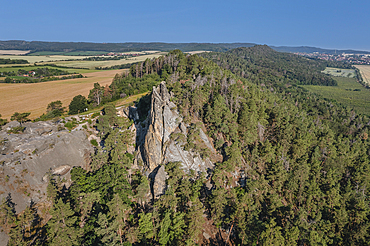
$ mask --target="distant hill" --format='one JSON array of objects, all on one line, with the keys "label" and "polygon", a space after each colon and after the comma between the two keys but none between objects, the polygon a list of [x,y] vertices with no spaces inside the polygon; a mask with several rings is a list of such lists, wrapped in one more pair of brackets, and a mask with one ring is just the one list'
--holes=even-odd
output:
[{"label": "distant hill", "polygon": [[[136,51],[153,50],[168,51],[176,49],[179,49],[184,52],[193,51],[199,51],[203,50],[219,52],[225,52],[229,50],[241,47],[252,47],[258,44],[253,43],[171,43],[155,42],[143,43],[137,42],[115,43],[101,43],[79,42],[52,42],[32,41],[10,40],[8,41],[0,41],[0,50],[31,50],[31,53],[43,51],[61,52],[84,51],[98,51],[121,52]],[[363,54],[370,54],[368,51],[343,50],[323,49],[322,48],[303,46],[299,47],[277,46],[271,46],[271,48],[277,51],[294,53],[299,52],[311,53],[315,52],[329,54],[353,53],[356,54],[362,53]]]},{"label": "distant hill", "polygon": [[317,52],[323,54],[340,54],[344,53],[361,54],[370,54],[370,52],[366,51],[352,50],[342,50],[324,49],[315,47],[303,46],[298,47],[278,46],[269,46],[273,49],[280,52],[298,53],[312,53]]},{"label": "distant hill", "polygon": [[206,50],[211,51],[224,52],[228,50],[240,47],[251,47],[257,45],[253,43],[162,43],[158,42],[144,43],[136,43],[132,42],[128,43],[99,43],[77,42],[56,42],[26,41],[12,40],[10,41],[0,41],[0,50],[31,50],[31,52],[48,51],[58,52],[83,51],[100,51],[123,52],[133,51],[152,50],[168,51],[176,49],[180,49],[184,52],[191,51]]}]

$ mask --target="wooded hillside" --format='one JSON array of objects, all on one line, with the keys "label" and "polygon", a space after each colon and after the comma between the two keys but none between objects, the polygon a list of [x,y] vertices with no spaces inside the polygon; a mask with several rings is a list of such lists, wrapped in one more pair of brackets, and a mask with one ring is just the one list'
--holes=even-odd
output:
[{"label": "wooded hillside", "polygon": [[[160,245],[368,245],[370,240],[370,206],[369,117],[324,100],[295,86],[299,84],[322,84],[335,87],[335,81],[320,72],[325,63],[286,54],[281,55],[264,46],[253,49],[239,48],[224,54],[205,54],[214,61],[195,55],[186,55],[177,49],[166,56],[144,62],[131,67],[130,73],[117,76],[104,95],[107,102],[124,94],[129,95],[143,92],[165,80],[167,87],[172,95],[171,99],[187,127],[188,137],[177,135],[172,137],[183,143],[184,147],[197,153],[202,158],[208,158],[209,154],[202,152],[202,146],[198,146],[199,129],[203,127],[215,147],[220,158],[213,169],[203,173],[185,172],[181,163],[166,163],[165,170],[167,177],[165,194],[156,199],[150,196],[153,180],[148,179],[145,166],[133,155],[128,152],[128,146],[134,144],[129,126],[134,123],[125,118],[117,118],[114,106],[107,104],[96,125],[104,142],[103,146],[97,148],[89,170],[75,168],[71,171],[72,183],[69,189],[63,188],[62,183],[57,177],[50,177],[49,195],[52,206],[50,213],[52,217],[44,228],[32,227],[32,212],[24,213],[29,217],[12,215],[9,203],[4,202],[0,210],[3,225],[8,222],[12,245],[34,240],[43,245]],[[146,97],[137,103],[140,119],[137,124],[145,125],[151,98]]]}]

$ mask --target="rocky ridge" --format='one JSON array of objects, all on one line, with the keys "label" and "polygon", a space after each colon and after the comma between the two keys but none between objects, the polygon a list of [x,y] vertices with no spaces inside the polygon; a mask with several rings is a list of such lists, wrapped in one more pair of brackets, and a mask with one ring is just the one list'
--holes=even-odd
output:
[{"label": "rocky ridge", "polygon": [[[196,173],[205,172],[209,169],[213,169],[213,162],[208,158],[202,159],[198,153],[185,150],[183,146],[184,142],[175,140],[172,136],[176,135],[182,135],[187,138],[189,125],[185,124],[182,117],[179,113],[175,104],[171,100],[171,96],[167,89],[165,82],[163,80],[158,87],[153,87],[150,109],[147,119],[142,123],[136,123],[138,153],[137,158],[143,160],[143,169],[147,176],[151,178],[152,186],[152,194],[154,198],[157,198],[165,192],[165,180],[167,177],[164,166],[170,162],[180,162],[184,170],[188,172],[193,169]],[[203,145],[207,147],[212,153],[216,153],[216,151],[201,127],[199,133]]]}]

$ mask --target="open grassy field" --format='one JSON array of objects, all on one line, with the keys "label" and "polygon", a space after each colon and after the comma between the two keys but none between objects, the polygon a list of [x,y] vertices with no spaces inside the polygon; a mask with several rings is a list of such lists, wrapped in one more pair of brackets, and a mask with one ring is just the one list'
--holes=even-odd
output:
[{"label": "open grassy field", "polygon": [[45,113],[47,105],[51,102],[58,100],[62,101],[63,106],[67,107],[74,96],[81,94],[87,97],[95,82],[97,82],[102,86],[111,84],[113,78],[117,73],[121,73],[125,70],[104,70],[104,71],[82,74],[88,78],[73,79],[58,81],[52,81],[40,83],[28,84],[0,84],[0,114],[2,114],[2,118],[10,119],[10,116],[15,112],[31,112],[30,118],[32,119],[36,118]]},{"label": "open grassy field", "polygon": [[364,82],[370,85],[370,65],[355,65],[356,68],[360,70],[361,75]]},{"label": "open grassy field", "polygon": [[191,55],[196,54],[198,54],[206,52],[210,52],[211,51],[207,51],[201,50],[203,51],[193,51],[185,52],[183,53],[187,53]]},{"label": "open grassy field", "polygon": [[0,55],[24,55],[29,53],[30,52],[29,50],[23,51],[25,50],[0,50]]},{"label": "open grassy field", "polygon": [[308,85],[302,86],[312,92],[322,96],[326,98],[335,100],[338,102],[355,109],[359,113],[370,115],[370,89],[367,89],[363,86],[357,82],[355,78],[333,77],[338,83],[338,86],[320,86]]},{"label": "open grassy field", "polygon": [[344,69],[338,68],[328,67],[321,73],[323,73],[337,77],[343,77],[354,78],[356,75],[356,71],[353,69]]},{"label": "open grassy field", "polygon": [[[73,67],[84,68],[93,69],[96,67],[108,67],[117,65],[126,64],[144,61],[149,58],[150,59],[161,56],[167,54],[167,52],[158,52],[158,53],[143,55],[135,57],[124,59],[118,60],[96,61],[61,61],[51,62],[54,64],[60,66]],[[45,65],[49,63],[50,65],[50,62],[45,62],[41,63],[37,63],[40,65],[43,64]]]},{"label": "open grassy field", "polygon": [[45,67],[51,69],[56,69],[66,71],[70,73],[86,73],[97,72],[98,70],[81,69],[65,68],[61,68],[50,66],[37,66],[27,65],[29,66],[24,66],[18,67],[20,66],[6,67],[0,67],[0,73],[2,72],[6,72],[17,71],[20,69],[28,71],[30,71]]}]

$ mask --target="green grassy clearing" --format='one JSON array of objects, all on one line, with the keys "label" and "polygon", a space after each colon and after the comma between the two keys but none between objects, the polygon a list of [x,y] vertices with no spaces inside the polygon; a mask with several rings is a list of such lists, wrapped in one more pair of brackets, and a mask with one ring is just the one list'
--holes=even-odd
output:
[{"label": "green grassy clearing", "polygon": [[356,71],[353,69],[344,69],[338,68],[328,67],[321,73],[324,73],[333,76],[337,77],[341,77],[354,78],[356,75]]},{"label": "green grassy clearing", "polygon": [[338,86],[320,86],[308,85],[302,86],[309,91],[322,96],[328,99],[334,100],[344,105],[355,109],[359,113],[363,114],[370,115],[370,89],[367,89],[360,84],[354,78],[336,77],[332,77],[338,82]]}]

